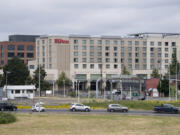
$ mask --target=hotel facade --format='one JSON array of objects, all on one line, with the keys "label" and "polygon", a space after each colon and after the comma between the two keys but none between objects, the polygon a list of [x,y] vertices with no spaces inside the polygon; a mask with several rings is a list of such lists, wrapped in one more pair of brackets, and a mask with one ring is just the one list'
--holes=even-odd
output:
[{"label": "hotel facade", "polygon": [[127,37],[109,36],[105,36],[95,37],[83,35],[57,36],[43,36],[36,38],[36,60],[27,62],[32,73],[39,63],[44,67],[47,73],[46,80],[57,80],[60,73],[64,71],[69,78],[74,82],[75,80],[88,81],[93,81],[101,78],[107,79],[112,77],[112,75],[121,75],[124,67],[133,75],[136,75],[140,77],[145,79],[149,79],[154,68],[158,69],[161,74],[165,74],[168,70],[168,67],[171,62],[172,55],[173,51],[177,51],[177,58],[180,62],[180,38],[179,34],[173,33],[138,33],[136,34],[132,34]]}]

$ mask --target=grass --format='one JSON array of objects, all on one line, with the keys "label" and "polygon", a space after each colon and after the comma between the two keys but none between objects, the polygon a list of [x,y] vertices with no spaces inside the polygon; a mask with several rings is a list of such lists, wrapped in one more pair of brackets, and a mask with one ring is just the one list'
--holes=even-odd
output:
[{"label": "grass", "polygon": [[170,117],[148,116],[142,116],[120,115],[95,115],[91,114],[89,115],[67,114],[69,115],[63,114],[42,114],[39,116],[36,114],[16,114],[18,119],[19,120],[15,123],[0,126],[1,135],[13,135],[11,134],[18,135],[59,135],[125,135],[123,134],[130,135],[180,135],[180,119],[175,117]]}]

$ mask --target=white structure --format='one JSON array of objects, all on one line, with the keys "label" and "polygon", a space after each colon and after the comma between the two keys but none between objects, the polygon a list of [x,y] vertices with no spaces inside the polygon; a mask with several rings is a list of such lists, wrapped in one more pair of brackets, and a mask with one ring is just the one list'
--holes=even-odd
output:
[{"label": "white structure", "polygon": [[22,98],[26,98],[33,99],[35,94],[34,95],[34,90],[36,89],[34,85],[7,85],[7,86],[5,85],[3,89],[3,91],[6,91],[7,97],[9,99]]}]

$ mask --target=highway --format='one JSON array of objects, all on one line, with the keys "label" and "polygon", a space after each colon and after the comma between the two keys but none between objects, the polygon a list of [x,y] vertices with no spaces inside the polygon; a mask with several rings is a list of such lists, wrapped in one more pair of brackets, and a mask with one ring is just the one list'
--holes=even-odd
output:
[{"label": "highway", "polygon": [[[109,115],[107,114],[123,115],[135,115],[150,116],[169,116],[180,117],[180,113],[176,114],[164,113],[157,113],[153,111],[137,110],[130,110],[127,112],[108,112],[105,110],[92,110],[89,112],[78,112],[80,111],[74,112],[70,111],[67,109],[46,109],[46,111],[45,112],[41,112],[42,114],[46,113],[45,114],[49,113],[64,114],[105,114]],[[15,113],[39,113],[37,112],[32,112],[31,109],[20,109],[14,112]]]}]

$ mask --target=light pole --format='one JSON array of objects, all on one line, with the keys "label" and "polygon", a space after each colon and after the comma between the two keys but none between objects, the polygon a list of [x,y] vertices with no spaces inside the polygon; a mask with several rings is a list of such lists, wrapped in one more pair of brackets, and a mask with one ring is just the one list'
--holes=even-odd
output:
[{"label": "light pole", "polygon": [[9,73],[11,72],[7,71],[6,72],[6,99],[7,97],[7,80],[8,78],[7,79],[8,73]]},{"label": "light pole", "polygon": [[39,112],[38,110],[39,113],[38,114],[40,115],[40,52],[39,55],[39,64],[38,62],[39,68],[39,94],[38,99],[39,101],[38,100],[39,104]]},{"label": "light pole", "polygon": [[65,97],[65,79],[63,79],[64,89],[64,99]]}]

